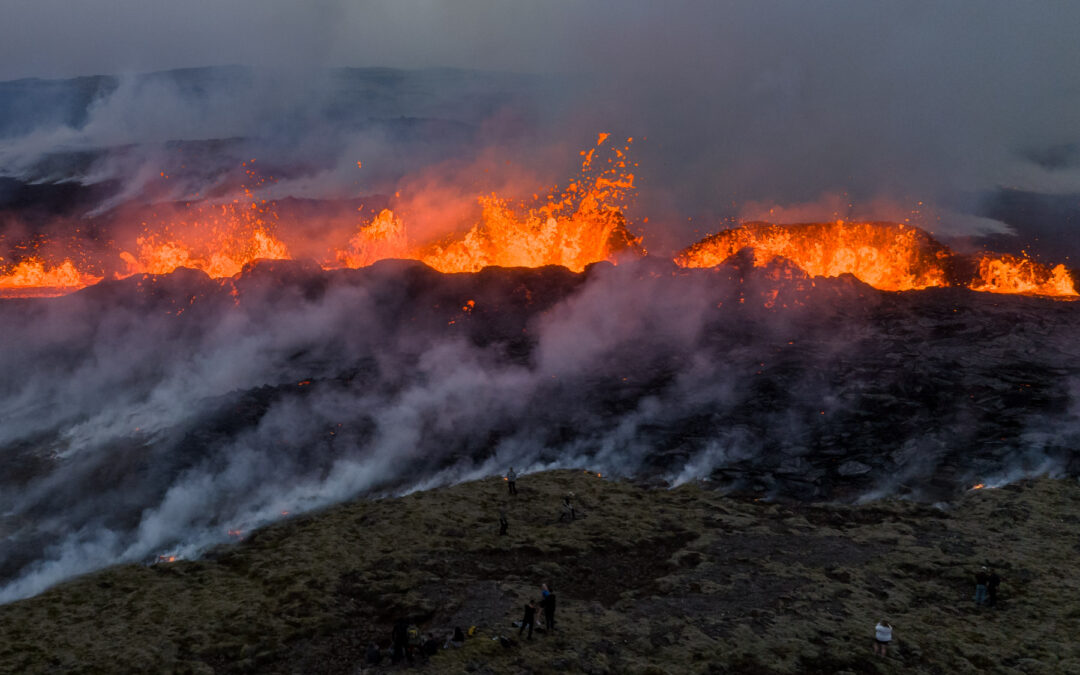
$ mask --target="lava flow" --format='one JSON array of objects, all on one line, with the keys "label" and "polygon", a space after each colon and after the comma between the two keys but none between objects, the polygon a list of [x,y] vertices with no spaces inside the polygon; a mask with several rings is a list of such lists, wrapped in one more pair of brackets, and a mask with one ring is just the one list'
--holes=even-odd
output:
[{"label": "lava flow", "polygon": [[1059,297],[1077,297],[1075,282],[1063,264],[1050,268],[1027,258],[989,253],[979,255],[974,262],[950,250],[921,229],[894,223],[837,221],[829,223],[782,225],[754,222],[716,233],[689,247],[675,257],[676,263],[684,267],[713,267],[743,249],[753,249],[755,266],[762,267],[775,258],[788,259],[812,276],[835,277],[848,273],[879,290],[892,291],[918,290],[933,287],[960,286],[979,291]]},{"label": "lava flow", "polygon": [[[354,231],[345,245],[323,251],[323,268],[359,268],[387,258],[414,259],[444,273],[476,272],[487,266],[516,267],[562,266],[578,273],[596,261],[615,261],[622,252],[644,254],[641,238],[630,233],[625,216],[636,186],[628,155],[633,138],[616,147],[603,132],[592,149],[584,152],[580,176],[560,192],[556,190],[532,204],[515,204],[495,193],[479,197],[480,220],[464,232],[439,241],[414,240],[404,218],[387,208]],[[752,249],[754,266],[763,267],[775,259],[785,259],[811,276],[832,277],[848,274],[882,291],[907,291],[938,287],[962,287],[977,291],[1068,298],[1077,297],[1076,282],[1064,265],[1049,267],[1025,257],[988,253],[971,256],[957,254],[915,226],[882,222],[838,222],[781,225],[753,222],[713,234],[679,253],[674,261],[682,267],[713,267],[744,249]],[[259,259],[291,259],[290,249],[276,234],[281,228],[274,203],[259,200],[245,187],[242,197],[223,204],[165,205],[146,222],[131,248],[117,250],[113,258],[100,260],[91,273],[66,258],[51,264],[39,251],[9,267],[0,278],[0,296],[62,295],[110,277],[121,278],[137,274],[166,274],[180,268],[197,268],[215,279],[237,276],[246,264]],[[596,155],[601,149],[611,151],[604,164]]]},{"label": "lava flow", "polygon": [[38,258],[28,258],[11,267],[8,272],[0,277],[0,296],[9,297],[45,297],[55,295],[62,295],[99,282],[103,278],[80,271],[71,260],[64,260],[59,264],[51,265]]},{"label": "lava flow", "polygon": [[788,258],[811,276],[833,277],[848,273],[878,289],[895,291],[912,290],[944,285],[946,281],[945,262],[948,258],[948,251],[922,230],[901,224],[881,223],[853,223],[839,221],[824,224],[774,225],[763,223],[750,223],[712,235],[688,248],[676,257],[676,262],[683,267],[711,267],[719,264],[743,248],[753,248],[755,266],[762,267],[775,257]]}]

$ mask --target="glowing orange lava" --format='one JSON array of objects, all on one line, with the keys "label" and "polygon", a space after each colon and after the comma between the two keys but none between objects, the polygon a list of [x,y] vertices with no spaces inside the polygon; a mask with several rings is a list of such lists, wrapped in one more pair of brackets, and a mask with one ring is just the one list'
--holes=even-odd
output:
[{"label": "glowing orange lava", "polygon": [[254,201],[245,207],[234,201],[228,204],[196,207],[190,217],[185,213],[152,227],[147,226],[145,234],[136,239],[136,255],[123,250],[119,255],[127,266],[127,274],[166,274],[182,267],[198,269],[215,278],[230,277],[239,273],[245,264],[258,259],[290,259],[288,249],[270,231],[269,217]]},{"label": "glowing orange lava", "polygon": [[66,259],[57,265],[51,265],[38,258],[28,258],[11,267],[6,273],[0,276],[0,293],[8,297],[39,297],[53,295],[62,295],[101,281],[102,277],[81,272],[70,259]]},{"label": "glowing orange lava", "polygon": [[1035,294],[1055,296],[1078,296],[1075,282],[1063,264],[1050,268],[1028,259],[1005,254],[985,254],[978,257],[978,276],[969,286],[974,290],[998,293],[1012,293]]},{"label": "glowing orange lava", "polygon": [[946,285],[946,270],[947,250],[921,230],[900,224],[886,223],[854,223],[838,221],[830,223],[787,225],[781,226],[764,223],[750,223],[712,235],[685,250],[676,257],[677,264],[686,267],[711,267],[719,264],[743,248],[754,248],[754,265],[761,267],[774,257],[788,258],[811,276],[835,277],[844,274],[851,274],[868,284],[882,290],[899,291]]},{"label": "glowing orange lava", "polygon": [[[390,210],[383,210],[369,223],[361,227],[345,248],[336,251],[336,259],[347,267],[359,267],[383,258],[406,258],[419,260],[442,272],[474,272],[488,266],[529,267],[559,264],[579,273],[590,263],[612,259],[619,251],[636,248],[641,241],[628,232],[623,212],[634,187],[634,175],[628,171],[627,155],[630,142],[621,148],[615,148],[606,168],[598,173],[593,166],[595,147],[583,153],[582,174],[578,181],[571,182],[559,196],[551,195],[542,206],[514,208],[509,201],[494,194],[478,198],[483,211],[480,221],[463,234],[439,243],[410,242],[404,223]],[[597,147],[605,143],[610,134],[600,134]]]},{"label": "glowing orange lava", "polygon": [[[442,272],[475,272],[487,266],[524,267],[559,265],[578,272],[596,261],[614,261],[622,251],[644,254],[640,239],[629,232],[625,215],[636,188],[629,155],[632,138],[615,145],[609,133],[599,133],[595,146],[581,152],[581,174],[561,191],[553,188],[545,198],[534,195],[532,204],[515,203],[494,193],[477,197],[479,220],[459,233],[437,241],[414,239],[403,218],[386,208],[358,228],[343,246],[317,248],[325,267],[360,268],[391,257],[418,260]],[[1076,283],[1064,265],[1049,267],[1025,257],[987,253],[972,257],[955,254],[920,228],[894,223],[837,221],[780,226],[756,221],[713,234],[676,255],[675,263],[688,268],[715,267],[745,248],[753,250],[753,266],[769,268],[776,281],[802,274],[833,278],[847,273],[880,290],[905,291],[956,285],[978,291],[1077,298]],[[63,295],[100,281],[104,276],[124,277],[136,274],[168,274],[182,267],[198,269],[215,278],[235,277],[249,263],[259,259],[290,259],[291,251],[275,234],[280,227],[275,204],[258,199],[245,187],[242,196],[225,203],[198,202],[181,206],[162,205],[127,249],[111,248],[118,257],[97,261],[94,274],[79,268],[71,259],[43,256],[39,250],[15,264],[0,265],[0,297]],[[783,302],[774,289],[764,301],[767,308]],[[291,240],[305,254],[310,240]],[[461,311],[470,314],[476,303],[470,299]],[[247,176],[262,183],[252,169]]]},{"label": "glowing orange lava", "polygon": [[390,209],[384,209],[369,223],[361,227],[350,240],[347,248],[336,251],[336,258],[344,267],[357,268],[367,266],[379,260],[398,257],[408,257],[409,248],[405,226]]},{"label": "glowing orange lava", "polygon": [[918,228],[894,223],[837,221],[829,223],[778,225],[756,222],[715,233],[682,251],[674,260],[683,267],[710,267],[720,264],[742,249],[753,249],[755,267],[763,267],[775,258],[785,258],[812,276],[835,277],[847,273],[880,290],[893,291],[917,290],[931,287],[964,286],[973,290],[1000,293],[1043,295],[1057,297],[1077,297],[1075,282],[1063,264],[1050,268],[1028,258],[1001,254],[983,254],[977,257],[973,278],[960,278],[957,271],[963,259]]}]

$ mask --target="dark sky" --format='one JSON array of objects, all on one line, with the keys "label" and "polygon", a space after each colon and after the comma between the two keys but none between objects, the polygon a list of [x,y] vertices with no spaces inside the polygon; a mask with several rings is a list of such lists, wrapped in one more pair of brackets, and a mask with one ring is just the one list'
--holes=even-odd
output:
[{"label": "dark sky", "polygon": [[773,205],[783,205],[792,218],[818,215],[854,195],[869,216],[894,217],[924,202],[946,213],[939,225],[945,231],[964,232],[1001,226],[971,218],[977,207],[963,200],[1002,187],[1055,195],[1080,193],[1080,161],[1049,164],[1033,159],[1080,142],[1080,2],[920,1],[870,3],[859,0],[720,2],[473,0],[436,1],[254,0],[80,0],[6,0],[0,25],[0,79],[146,71],[200,65],[236,64],[299,69],[326,66],[442,66],[590,76],[599,86],[573,103],[587,120],[611,123],[663,146],[662,160],[679,166],[678,202],[700,204],[699,213],[717,212],[718,204],[735,204],[747,218]]}]

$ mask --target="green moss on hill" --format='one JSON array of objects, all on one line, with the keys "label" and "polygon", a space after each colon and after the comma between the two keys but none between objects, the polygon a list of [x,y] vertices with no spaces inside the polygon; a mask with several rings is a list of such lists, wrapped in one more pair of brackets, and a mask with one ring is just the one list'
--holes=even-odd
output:
[{"label": "green moss on hill", "polygon": [[[368,641],[387,642],[394,619],[408,616],[443,639],[456,626],[478,625],[479,636],[411,668],[428,672],[557,673],[952,673],[965,672],[1044,673],[1080,672],[1078,553],[1080,549],[1080,488],[1075,481],[1036,480],[1000,489],[970,492],[948,510],[905,502],[882,501],[861,506],[785,505],[728,498],[695,484],[668,490],[605,480],[581,471],[555,471],[521,477],[517,498],[508,498],[503,480],[495,478],[380,501],[359,501],[277,523],[200,560],[150,566],[124,565],[79,578],[31,599],[0,607],[0,672],[358,673]],[[520,643],[511,624],[544,581],[553,586],[559,598],[556,633]],[[974,569],[988,560],[1004,577],[999,608],[977,608],[972,603]],[[887,659],[876,658],[871,651],[873,626],[882,617],[894,624],[896,639]],[[560,497],[573,490],[584,517],[572,523],[558,522]],[[511,535],[497,536],[498,509],[506,508]],[[509,649],[491,638],[499,634],[516,639]]]}]

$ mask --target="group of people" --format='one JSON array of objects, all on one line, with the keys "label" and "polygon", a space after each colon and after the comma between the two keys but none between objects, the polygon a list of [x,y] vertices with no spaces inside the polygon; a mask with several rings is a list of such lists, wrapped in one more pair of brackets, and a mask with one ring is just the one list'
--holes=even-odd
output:
[{"label": "group of people", "polygon": [[976,582],[974,602],[978,605],[996,606],[998,588],[1001,582],[1001,578],[994,569],[987,566],[982,566],[975,576],[975,584]]},{"label": "group of people", "polygon": [[539,604],[531,598],[524,607],[524,616],[519,629],[519,637],[528,628],[527,639],[531,640],[536,618],[537,608],[543,609],[544,617],[544,631],[555,631],[555,623],[554,619],[556,603],[556,596],[549,588],[547,584],[542,584],[541,589],[541,598]]},{"label": "group of people", "polygon": [[[389,657],[390,663],[395,664],[405,661],[411,663],[419,657],[426,659],[437,654],[440,648],[440,642],[432,632],[422,635],[416,624],[401,618],[395,624],[391,633],[390,646],[387,654],[376,642],[369,642],[364,658],[368,666],[380,665],[385,657]],[[462,646],[465,640],[465,632],[460,628],[455,628],[441,647],[445,648]]]},{"label": "group of people", "polygon": [[[575,496],[573,492],[569,492],[562,498],[561,511],[559,522],[570,521],[576,520],[578,515],[574,505]],[[516,496],[518,493],[516,482],[518,475],[511,465],[504,478],[507,483],[509,495]],[[508,521],[506,517],[505,509],[501,509],[499,513],[499,535],[508,535]]]},{"label": "group of people", "polygon": [[[977,606],[996,606],[998,588],[1002,580],[994,569],[984,565],[975,575],[975,592],[974,600]],[[875,627],[875,641],[874,648],[875,654],[882,656],[886,655],[887,648],[893,637],[893,630],[891,624],[883,618]]]}]

